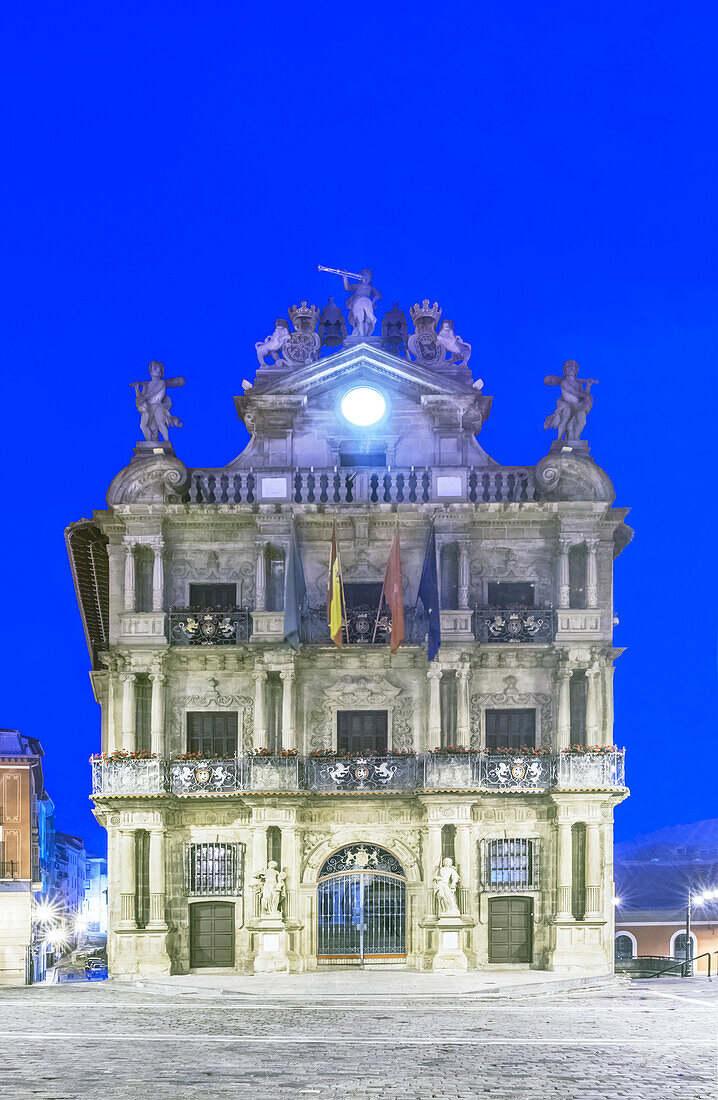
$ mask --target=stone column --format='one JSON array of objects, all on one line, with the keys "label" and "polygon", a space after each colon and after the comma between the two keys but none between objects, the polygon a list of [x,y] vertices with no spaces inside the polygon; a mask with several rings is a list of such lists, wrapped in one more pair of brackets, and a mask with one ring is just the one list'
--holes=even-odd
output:
[{"label": "stone column", "polygon": [[456,862],[460,877],[460,887],[468,891],[468,897],[473,897],[474,862],[473,857],[474,846],[469,826],[465,824],[457,824],[456,828],[455,845]]},{"label": "stone column", "polygon": [[568,664],[562,664],[558,669],[559,684],[558,729],[558,742],[557,747],[559,751],[569,747],[571,735],[570,724],[570,686],[572,670]]},{"label": "stone column", "polygon": [[440,747],[441,740],[440,682],[442,675],[442,669],[433,663],[426,674],[429,680],[429,702],[428,727],[429,749]]},{"label": "stone column", "polygon": [[441,863],[442,853],[442,825],[433,825],[428,826],[428,837],[426,855],[426,864],[424,870],[424,876],[427,889],[427,914],[434,914],[433,876]]},{"label": "stone column", "polygon": [[152,685],[151,704],[151,752],[162,757],[164,750],[164,684],[167,677],[160,671],[153,671],[149,677]]},{"label": "stone column", "polygon": [[586,726],[587,744],[593,746],[599,744],[599,701],[598,697],[600,670],[596,665],[591,665],[586,669],[587,685],[586,716]]},{"label": "stone column", "polygon": [[459,545],[459,583],[458,585],[459,609],[468,609],[469,605],[468,601],[469,585],[469,550],[467,545],[463,541]]},{"label": "stone column", "polygon": [[600,824],[591,822],[586,824],[586,856],[585,879],[586,883],[585,914],[586,919],[599,916],[601,912],[600,886],[601,882],[600,859]]},{"label": "stone column", "polygon": [[125,560],[124,595],[124,609],[130,611],[135,610],[135,544],[129,541],[125,541],[124,546],[126,555]]},{"label": "stone column", "polygon": [[457,671],[457,746],[470,747],[470,720],[469,687],[471,671],[467,665],[460,665]]},{"label": "stone column", "polygon": [[153,829],[149,834],[149,880],[150,902],[150,916],[148,928],[165,928],[165,834],[163,830]]},{"label": "stone column", "polygon": [[266,739],[265,713],[264,698],[264,687],[267,677],[266,671],[260,670],[254,672],[255,690],[253,747],[257,749],[264,747]]},{"label": "stone column", "polygon": [[266,562],[265,553],[268,543],[264,540],[258,540],[256,544],[257,549],[256,572],[255,595],[255,611],[264,611],[266,602]]},{"label": "stone column", "polygon": [[572,920],[572,826],[569,822],[559,821],[557,828],[557,873],[556,920]]},{"label": "stone column", "polygon": [[117,745],[116,736],[115,709],[115,679],[116,675],[114,663],[110,658],[108,665],[108,687],[106,701],[107,710],[106,721],[107,747],[107,752],[111,753],[121,746]]},{"label": "stone column", "polygon": [[613,728],[614,716],[613,699],[615,666],[611,663],[604,666],[604,687],[606,704],[603,719],[603,734],[602,743],[605,745],[613,745]]},{"label": "stone column", "polygon": [[163,564],[164,544],[160,541],[152,546],[154,556],[153,563],[152,588],[152,603],[153,611],[162,611],[164,608],[164,573]]},{"label": "stone column", "polygon": [[571,547],[571,540],[564,537],[559,537],[558,581],[558,604],[560,608],[568,608],[570,604],[569,563],[569,551]]},{"label": "stone column", "polygon": [[135,747],[135,690],[136,674],[124,673],[119,677],[123,683],[122,716],[122,748],[129,751],[134,751]]},{"label": "stone column", "polygon": [[135,845],[135,831],[122,829],[119,833],[119,850],[120,862],[119,873],[120,899],[121,903],[119,929],[136,929]]},{"label": "stone column", "polygon": [[252,835],[252,871],[248,878],[250,889],[249,913],[250,919],[260,912],[255,909],[257,892],[252,885],[257,872],[267,866],[267,830],[265,825],[254,827]]},{"label": "stone column", "polygon": [[281,745],[283,749],[295,749],[294,704],[294,691],[295,671],[291,669],[280,671],[280,676],[283,685],[282,698],[282,720]]},{"label": "stone column", "polygon": [[598,608],[597,565],[597,551],[600,541],[598,538],[586,538],[587,556],[586,595],[586,608]]}]

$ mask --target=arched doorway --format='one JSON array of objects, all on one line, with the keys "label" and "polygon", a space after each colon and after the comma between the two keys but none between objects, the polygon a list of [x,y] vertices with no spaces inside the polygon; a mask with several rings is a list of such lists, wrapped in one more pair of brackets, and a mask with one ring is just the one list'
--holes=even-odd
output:
[{"label": "arched doorway", "polygon": [[370,844],[354,844],[343,847],[329,856],[319,872],[317,894],[317,954],[319,961],[362,962],[373,959],[403,959],[406,955],[406,886],[404,869],[396,858],[386,849]]}]

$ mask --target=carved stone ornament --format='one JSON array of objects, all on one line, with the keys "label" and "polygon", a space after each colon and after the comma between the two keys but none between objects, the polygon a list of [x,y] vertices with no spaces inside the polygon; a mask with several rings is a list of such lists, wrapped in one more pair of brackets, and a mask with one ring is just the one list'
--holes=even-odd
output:
[{"label": "carved stone ornament", "polygon": [[175,503],[181,500],[189,481],[189,474],[184,464],[172,455],[166,454],[138,460],[122,470],[113,480],[108,490],[107,499],[108,506],[133,503]]},{"label": "carved stone ornament", "polygon": [[225,694],[219,691],[219,681],[211,676],[208,681],[209,689],[208,693],[188,695],[183,699],[177,699],[172,702],[170,729],[175,743],[182,743],[185,735],[186,712],[197,709],[212,709],[237,708],[240,719],[240,743],[242,751],[247,752],[251,751],[253,744],[253,723],[254,701],[251,697],[232,693]]},{"label": "carved stone ornament", "polygon": [[538,493],[541,499],[549,500],[584,501],[605,501],[611,504],[615,498],[615,492],[612,484],[606,473],[588,457],[570,453],[565,454],[558,452],[546,456],[540,460],[535,469],[535,479]]},{"label": "carved stone ornament", "polygon": [[288,312],[295,329],[284,346],[282,354],[286,362],[293,366],[302,367],[317,360],[321,344],[321,337],[315,332],[321,311],[313,306],[308,306],[304,300],[298,308],[295,304]]},{"label": "carved stone ornament", "polygon": [[310,742],[311,749],[328,749],[332,747],[333,714],[341,709],[361,709],[384,706],[393,710],[392,729],[392,748],[405,750],[413,747],[413,710],[410,697],[402,694],[402,689],[394,686],[385,677],[345,676],[340,683],[327,689],[311,713],[311,724],[313,732]]},{"label": "carved stone ornament", "polygon": [[549,748],[551,744],[552,724],[551,695],[547,693],[521,692],[517,691],[517,677],[510,675],[504,678],[505,690],[492,693],[475,694],[471,697],[470,710],[471,749],[478,750],[485,741],[484,714],[486,709],[501,708],[501,709],[535,707],[539,710],[540,747]]},{"label": "carved stone ornament", "polygon": [[412,355],[419,365],[432,367],[443,361],[447,350],[438,343],[436,328],[441,316],[442,311],[437,302],[431,303],[426,298],[421,305],[416,304],[410,308],[411,317],[415,327],[415,332],[408,337],[408,345],[407,358],[411,360]]}]

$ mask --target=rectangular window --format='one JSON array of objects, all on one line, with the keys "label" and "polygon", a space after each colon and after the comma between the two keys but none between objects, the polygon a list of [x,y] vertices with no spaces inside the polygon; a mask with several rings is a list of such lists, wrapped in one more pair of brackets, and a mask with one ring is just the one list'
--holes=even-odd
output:
[{"label": "rectangular window", "polygon": [[152,685],[147,676],[143,674],[138,674],[135,684],[135,746],[137,751],[151,751],[151,701]]},{"label": "rectangular window", "polygon": [[339,752],[356,753],[372,752],[380,755],[387,752],[387,711],[338,711],[337,716],[337,728],[338,748]]},{"label": "rectangular window", "polygon": [[375,611],[378,609],[382,591],[382,582],[350,582],[344,584],[344,593],[347,609],[367,609]]},{"label": "rectangular window", "polygon": [[233,610],[236,606],[236,584],[230,583],[191,583],[189,587],[189,606],[196,610]]},{"label": "rectangular window", "polygon": [[487,841],[485,848],[485,883],[487,888],[495,891],[504,890],[538,889],[539,884],[539,843],[538,839],[504,839]]},{"label": "rectangular window", "polygon": [[135,835],[135,847],[136,919],[138,927],[145,928],[149,922],[150,906],[149,883],[149,833],[144,830],[136,830]]},{"label": "rectangular window", "polygon": [[575,670],[572,674],[570,682],[570,733],[571,745],[587,745],[586,707],[587,703],[587,680],[585,670]]},{"label": "rectangular window", "polygon": [[216,841],[211,843],[189,843],[184,846],[185,885],[187,894],[191,896],[225,895],[240,895],[243,888],[243,865],[244,845],[237,843]]},{"label": "rectangular window", "polygon": [[234,712],[187,712],[187,751],[209,757],[220,756],[236,756],[238,744],[238,714]]},{"label": "rectangular window", "polygon": [[572,826],[572,914],[575,920],[583,921],[585,914],[585,847],[585,824],[577,823]]},{"label": "rectangular window", "polygon": [[504,710],[492,709],[485,712],[486,722],[486,748],[490,750],[501,749],[519,750],[536,747],[536,713],[534,709],[508,709]]},{"label": "rectangular window", "polygon": [[153,608],[153,573],[154,557],[152,551],[146,547],[137,547],[135,551],[135,611],[140,612],[150,612]]},{"label": "rectangular window", "polygon": [[457,685],[456,672],[451,670],[445,670],[442,675],[440,683],[441,747],[455,746],[457,741]]},{"label": "rectangular window", "polygon": [[275,753],[282,749],[282,719],[283,685],[278,672],[269,672],[265,687],[265,703],[267,740],[266,747]]},{"label": "rectangular window", "polygon": [[570,548],[569,553],[569,607],[574,608],[586,608],[586,600],[587,552],[584,543]]},{"label": "rectangular window", "polygon": [[506,609],[517,609],[535,607],[535,584],[531,582],[489,582],[487,595],[489,608]]}]

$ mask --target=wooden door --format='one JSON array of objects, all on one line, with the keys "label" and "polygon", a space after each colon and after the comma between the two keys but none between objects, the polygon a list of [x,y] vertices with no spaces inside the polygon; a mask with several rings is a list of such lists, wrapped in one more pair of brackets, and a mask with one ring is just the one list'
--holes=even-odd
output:
[{"label": "wooden door", "polygon": [[489,905],[489,963],[523,963],[530,962],[532,957],[532,899],[523,897],[490,898]]},{"label": "wooden door", "polygon": [[234,904],[226,902],[198,902],[190,905],[190,964],[191,968],[204,967],[233,967],[235,959],[234,932]]}]

